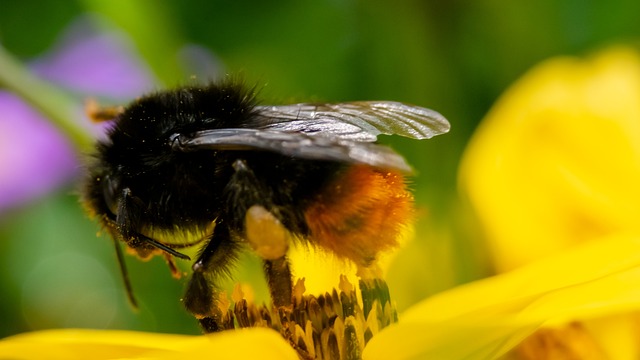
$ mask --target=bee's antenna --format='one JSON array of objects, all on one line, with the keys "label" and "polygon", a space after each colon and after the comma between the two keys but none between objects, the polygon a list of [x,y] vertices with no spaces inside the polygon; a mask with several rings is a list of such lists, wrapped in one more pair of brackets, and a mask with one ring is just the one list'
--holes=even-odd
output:
[{"label": "bee's antenna", "polygon": [[133,292],[126,265],[124,256],[121,248],[119,242],[116,237],[113,237],[119,266],[125,287],[125,288],[130,305],[136,310],[138,310],[138,304]]},{"label": "bee's antenna", "polygon": [[138,234],[138,235],[142,241],[143,239],[146,243],[166,252],[167,253],[181,259],[188,260],[192,260],[189,256],[179,252],[166,245],[163,244],[153,239],[148,237],[141,234]]}]

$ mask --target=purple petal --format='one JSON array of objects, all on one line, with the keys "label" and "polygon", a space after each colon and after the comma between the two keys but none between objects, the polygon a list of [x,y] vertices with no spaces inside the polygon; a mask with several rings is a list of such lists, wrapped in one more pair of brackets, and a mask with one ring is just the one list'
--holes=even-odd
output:
[{"label": "purple petal", "polygon": [[128,100],[154,88],[155,80],[135,52],[133,47],[127,38],[115,32],[101,33],[96,32],[90,18],[84,17],[72,24],[63,34],[60,39],[50,52],[32,63],[31,67],[36,74],[56,84],[84,95],[101,96],[117,99]]},{"label": "purple petal", "polygon": [[78,167],[74,151],[65,138],[47,120],[16,96],[6,92],[0,92],[0,211],[4,210],[19,203],[27,201],[54,189],[70,179],[77,174]]}]

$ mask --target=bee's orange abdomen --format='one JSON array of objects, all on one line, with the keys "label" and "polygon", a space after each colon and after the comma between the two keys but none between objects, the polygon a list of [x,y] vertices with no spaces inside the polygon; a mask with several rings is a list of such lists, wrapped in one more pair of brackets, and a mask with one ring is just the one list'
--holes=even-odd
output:
[{"label": "bee's orange abdomen", "polygon": [[310,241],[342,257],[353,260],[358,265],[367,266],[373,262],[379,252],[388,250],[398,245],[398,238],[402,229],[412,222],[414,216],[413,195],[408,191],[403,175],[399,172],[374,168],[364,165],[353,165],[328,185],[318,196],[315,202],[305,211],[305,218],[310,231]]}]

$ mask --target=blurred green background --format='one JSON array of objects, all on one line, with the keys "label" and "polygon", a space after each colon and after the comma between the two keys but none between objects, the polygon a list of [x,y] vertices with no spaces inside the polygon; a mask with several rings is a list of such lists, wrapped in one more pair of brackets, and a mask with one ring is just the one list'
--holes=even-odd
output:
[{"label": "blurred green background", "polygon": [[[543,59],[557,55],[581,55],[613,43],[635,43],[640,35],[640,2],[633,0],[602,1],[548,0],[521,2],[505,0],[449,1],[223,1],[129,1],[125,0],[39,1],[0,0],[0,44],[23,61],[45,53],[70,22],[87,12],[96,16],[98,26],[125,32],[161,83],[168,86],[187,81],[191,74],[181,64],[177,54],[188,44],[198,44],[213,52],[218,63],[218,75],[241,72],[248,82],[262,85],[261,95],[266,104],[314,100],[330,101],[383,99],[408,102],[438,110],[452,122],[452,132],[424,142],[393,138],[383,138],[413,163],[418,175],[412,182],[420,210],[415,239],[400,252],[389,273],[388,283],[400,311],[433,293],[492,274],[483,249],[480,233],[466,204],[456,192],[456,167],[467,140],[499,94],[529,68]],[[161,258],[145,264],[128,256],[128,265],[141,309],[133,313],[126,301],[110,240],[96,237],[98,226],[87,219],[80,208],[72,183],[58,191],[0,214],[0,337],[31,330],[59,327],[115,328],[178,333],[200,333],[196,325],[179,304],[185,280],[174,281]],[[244,272],[258,278],[262,275],[255,264]]]}]

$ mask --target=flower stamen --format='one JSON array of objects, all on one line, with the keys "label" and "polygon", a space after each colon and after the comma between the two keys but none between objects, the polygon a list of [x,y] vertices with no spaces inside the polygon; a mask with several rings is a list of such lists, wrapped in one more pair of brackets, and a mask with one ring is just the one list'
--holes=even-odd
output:
[{"label": "flower stamen", "polygon": [[239,285],[237,285],[232,294],[233,308],[228,301],[219,303],[223,316],[224,329],[258,327],[269,327],[279,332],[304,359],[360,359],[366,343],[382,329],[397,320],[397,314],[394,304],[391,303],[388,286],[384,280],[378,278],[359,281],[361,298],[358,298],[356,288],[347,280],[346,276],[341,276],[339,288],[319,295],[305,294],[304,278],[297,281],[293,289],[292,306],[269,307],[265,304],[258,306],[247,301]]}]

